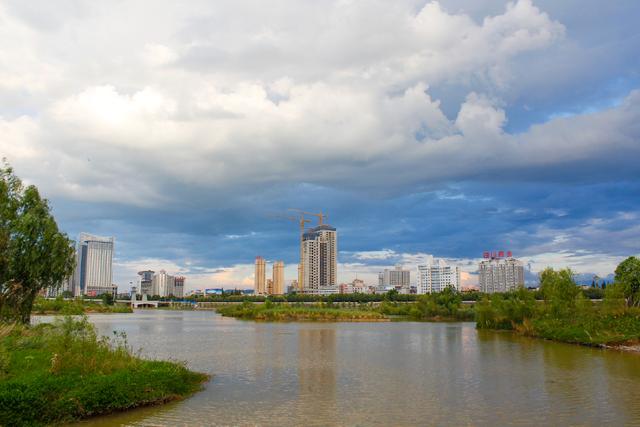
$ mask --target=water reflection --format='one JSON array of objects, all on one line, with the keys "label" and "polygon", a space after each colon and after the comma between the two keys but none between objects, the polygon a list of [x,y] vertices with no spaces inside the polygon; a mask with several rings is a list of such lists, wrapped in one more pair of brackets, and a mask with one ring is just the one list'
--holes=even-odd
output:
[{"label": "water reflection", "polygon": [[205,390],[182,402],[93,420],[83,425],[117,425],[158,426],[189,425],[341,426],[366,425],[631,425],[640,423],[640,355],[618,353],[524,338],[510,334],[475,330],[473,323],[415,323],[407,322],[375,323],[262,323],[238,321],[206,312],[165,313],[150,311],[131,315],[91,316],[100,331],[109,335],[113,329],[126,331],[131,341],[142,347],[145,356],[185,360],[191,368],[215,375]]}]

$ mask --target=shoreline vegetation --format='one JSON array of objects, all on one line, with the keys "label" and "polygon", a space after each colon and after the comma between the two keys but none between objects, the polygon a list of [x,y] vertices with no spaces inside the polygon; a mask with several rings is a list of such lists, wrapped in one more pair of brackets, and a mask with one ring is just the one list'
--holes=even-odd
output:
[{"label": "shoreline vegetation", "polygon": [[132,313],[133,311],[129,305],[118,305],[88,301],[81,299],[66,300],[61,297],[52,300],[39,297],[34,302],[32,310],[32,314],[41,315],[78,315],[94,313]]},{"label": "shoreline vegetation", "polygon": [[388,294],[380,304],[361,302],[318,302],[310,304],[283,302],[278,298],[275,302],[268,298],[261,305],[246,300],[241,304],[215,306],[216,311],[223,316],[262,321],[386,321],[390,320],[441,321],[475,321],[477,329],[508,331],[525,336],[581,345],[630,351],[640,351],[640,260],[631,256],[616,268],[616,281],[605,290],[601,301],[592,301],[574,281],[572,272],[568,269],[556,271],[549,268],[540,273],[540,290],[533,291],[522,288],[507,293],[481,294],[474,304],[463,304],[463,295],[449,288],[439,293],[417,296],[415,301],[397,300],[393,294]]},{"label": "shoreline vegetation", "polygon": [[209,377],[203,374],[190,371],[181,363],[142,359],[133,353],[127,342],[125,334],[114,334],[112,339],[98,337],[92,324],[84,316],[78,319],[67,316],[54,322],[28,326],[17,324],[0,324],[0,425],[42,425],[66,423],[105,414],[182,399],[200,390]]}]

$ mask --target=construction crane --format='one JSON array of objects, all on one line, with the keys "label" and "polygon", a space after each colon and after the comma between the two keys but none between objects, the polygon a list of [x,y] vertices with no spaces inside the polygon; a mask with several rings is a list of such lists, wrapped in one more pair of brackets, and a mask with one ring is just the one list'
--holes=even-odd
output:
[{"label": "construction crane", "polygon": [[294,208],[290,208],[289,211],[295,211],[302,215],[307,215],[316,216],[318,219],[318,225],[323,225],[323,223],[324,219],[328,218],[328,215],[326,215],[321,212],[317,213],[307,212],[300,209]]},{"label": "construction crane", "polygon": [[312,221],[304,217],[304,214],[300,213],[299,216],[281,215],[277,217],[282,218],[297,222],[299,224],[300,232],[300,242],[298,272],[298,291],[302,290],[302,284],[304,276],[303,253],[303,237],[306,225]]}]

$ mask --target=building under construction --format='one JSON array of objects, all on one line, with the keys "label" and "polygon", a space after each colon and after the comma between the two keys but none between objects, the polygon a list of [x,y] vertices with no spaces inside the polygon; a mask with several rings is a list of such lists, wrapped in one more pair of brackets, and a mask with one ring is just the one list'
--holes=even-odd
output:
[{"label": "building under construction", "polygon": [[[298,268],[298,291],[315,293],[322,288],[337,286],[337,233],[336,228],[324,223],[325,215],[321,213],[313,213],[297,210],[299,217],[288,217],[299,222],[300,228],[300,260]],[[304,215],[316,216],[318,220],[318,226],[306,229],[305,225],[310,222]]]}]

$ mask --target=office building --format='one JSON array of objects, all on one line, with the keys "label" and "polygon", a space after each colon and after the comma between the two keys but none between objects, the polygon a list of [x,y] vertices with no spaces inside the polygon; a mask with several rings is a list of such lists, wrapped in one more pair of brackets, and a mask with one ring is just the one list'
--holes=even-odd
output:
[{"label": "office building", "polygon": [[165,270],[161,270],[157,273],[153,275],[152,282],[152,295],[155,296],[166,297],[174,295],[175,288],[175,277],[167,274]]},{"label": "office building", "polygon": [[333,287],[337,288],[337,229],[329,225],[320,225],[316,227],[308,229],[302,236],[303,250],[302,249],[303,276],[302,291],[306,293],[311,293],[320,289]]},{"label": "office building", "polygon": [[405,289],[410,289],[410,270],[404,270],[401,265],[396,265],[394,270],[387,269],[379,273],[379,287],[390,287],[394,288],[398,290]]},{"label": "office building", "polygon": [[453,267],[449,265],[442,259],[434,259],[433,256],[429,256],[426,263],[417,267],[418,278],[416,290],[417,294],[424,294],[436,292],[440,292],[446,288],[450,287],[456,290],[460,290],[460,272],[459,267]]},{"label": "office building", "polygon": [[114,238],[97,236],[86,233],[81,233],[78,239],[76,257],[76,271],[74,277],[74,295],[98,296],[104,293],[113,293],[112,272],[112,267],[114,247]]},{"label": "office building", "polygon": [[273,286],[273,291],[272,293],[276,295],[280,295],[284,294],[285,289],[284,288],[284,261],[276,261],[273,265],[273,276],[272,280]]},{"label": "office building", "polygon": [[258,255],[255,260],[254,290],[256,295],[264,295],[266,292],[266,263],[264,258]]},{"label": "office building", "polygon": [[152,282],[155,272],[150,270],[147,270],[138,272],[137,291],[139,293],[142,295],[153,296],[152,289]]},{"label": "office building", "polygon": [[522,262],[512,257],[503,258],[490,256],[490,257],[480,262],[479,267],[479,284],[481,292],[489,293],[500,292],[505,292],[517,289],[525,284],[524,277],[524,267]]}]

